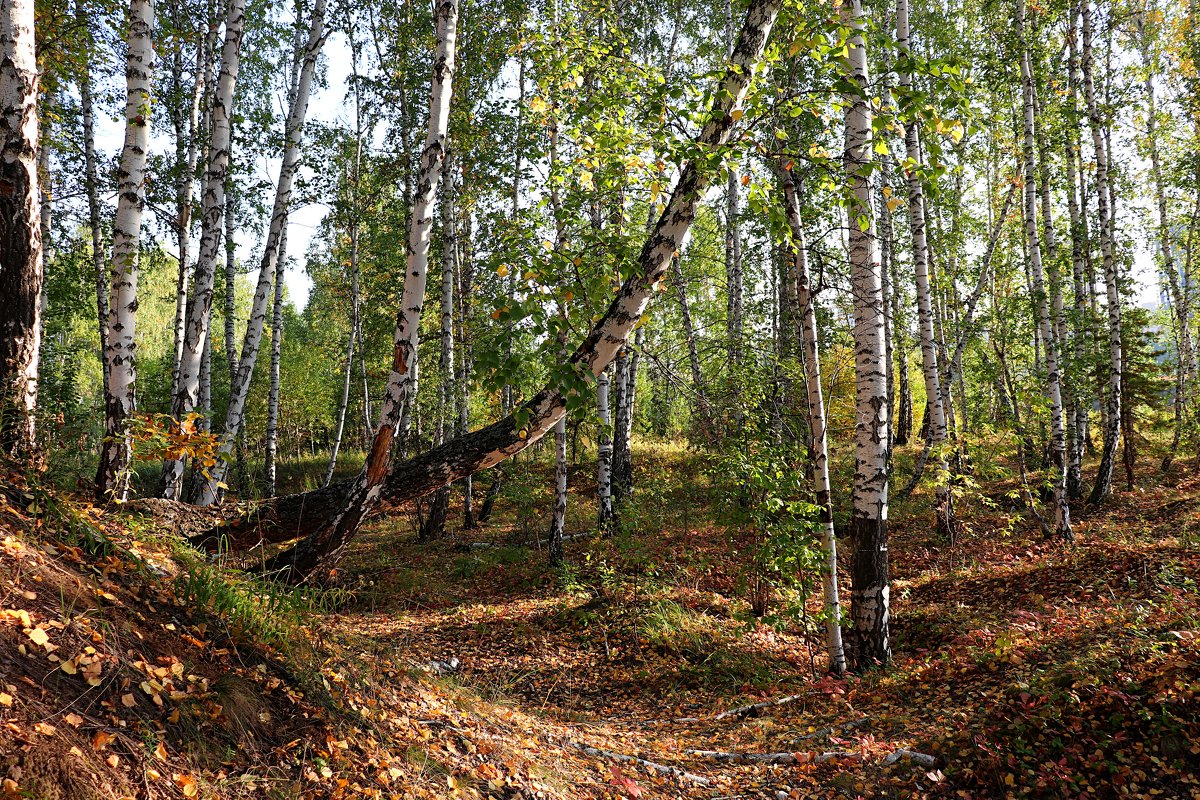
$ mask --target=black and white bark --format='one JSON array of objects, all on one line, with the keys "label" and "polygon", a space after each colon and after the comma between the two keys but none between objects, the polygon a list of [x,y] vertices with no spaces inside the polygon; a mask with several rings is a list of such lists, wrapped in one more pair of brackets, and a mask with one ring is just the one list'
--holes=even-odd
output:
[{"label": "black and white bark", "polygon": [[1045,350],[1044,358],[1046,390],[1051,416],[1051,442],[1054,495],[1054,528],[1056,535],[1068,541],[1073,540],[1066,484],[1066,444],[1057,338],[1051,316],[1050,301],[1045,285],[1041,242],[1038,235],[1037,216],[1038,195],[1035,150],[1035,105],[1032,66],[1026,21],[1026,0],[1016,0],[1016,25],[1021,38],[1021,64],[1023,123],[1024,224],[1027,259],[1031,275],[1031,286],[1038,330]]},{"label": "black and white bark", "polygon": [[864,36],[866,17],[860,0],[850,0],[841,6],[842,24],[851,30],[845,64],[847,81],[853,88],[845,94],[845,141],[843,167],[853,195],[847,209],[848,245],[854,318],[853,332],[856,374],[856,451],[850,533],[853,545],[849,656],[852,668],[861,670],[891,661],[888,552],[889,420],[886,385],[886,354],[881,267],[878,254],[871,192],[872,144],[872,105],[866,93],[870,85]]},{"label": "black and white bark", "polygon": [[827,428],[821,376],[816,300],[808,269],[806,240],[801,219],[796,185],[791,170],[782,170],[785,210],[792,237],[791,246],[795,256],[790,271],[797,307],[792,315],[797,345],[803,349],[803,363],[805,378],[810,449],[809,454],[814,500],[819,509],[825,558],[823,577],[826,642],[831,672],[839,676],[846,672],[846,661],[840,626],[841,612],[837,574],[837,543],[834,522],[828,459]]},{"label": "black and white bark", "polygon": [[[94,106],[90,64],[85,64],[79,80],[79,87],[84,144],[84,179],[88,208],[88,223],[91,239],[91,255],[97,302],[97,324],[100,362],[102,366],[103,385],[107,387],[108,363],[103,354],[107,351],[109,304],[108,276],[100,209],[99,183],[95,139]],[[82,4],[77,13],[83,15]]]},{"label": "black and white bark", "polygon": [[[929,270],[929,248],[926,227],[926,214],[918,120],[910,117],[905,124],[906,160],[904,166],[908,192],[908,215],[912,245],[912,256],[922,359],[922,370],[928,403],[930,445],[937,469],[936,489],[937,499],[937,527],[942,534],[953,538],[955,525],[952,500],[950,467],[947,457],[948,436],[946,395],[942,385],[944,376],[939,373],[938,358]],[[897,0],[896,23],[897,47],[902,67],[910,60],[908,0]],[[905,96],[912,94],[913,78],[911,68],[901,68],[899,82]],[[909,108],[910,115],[916,115],[916,109]]]},{"label": "black and white bark", "polygon": [[1085,98],[1096,166],[1095,175],[1100,243],[1105,287],[1108,327],[1109,365],[1108,385],[1105,397],[1105,436],[1096,478],[1088,500],[1092,505],[1100,502],[1111,492],[1112,472],[1121,435],[1122,375],[1123,366],[1120,294],[1113,242],[1113,220],[1109,179],[1109,160],[1105,139],[1105,126],[1097,100],[1093,77],[1093,26],[1090,0],[1082,0],[1082,70]]},{"label": "black and white bark", "polygon": [[[212,99],[208,126],[210,134],[201,203],[201,236],[195,272],[193,293],[189,300],[183,349],[180,361],[179,384],[172,400],[171,413],[178,420],[195,410],[200,399],[201,367],[210,349],[210,324],[217,260],[220,250],[225,210],[226,181],[229,170],[233,103],[245,23],[245,0],[229,0],[225,18],[225,34],[218,77]],[[166,460],[163,467],[162,483],[164,498],[178,500],[182,498],[184,467],[183,460]]]},{"label": "black and white bark", "polygon": [[43,278],[38,203],[37,152],[39,141],[37,106],[39,75],[35,52],[33,0],[6,0],[0,7],[0,184],[6,189],[0,193],[0,452],[23,459],[31,458],[37,453],[35,420],[41,327],[40,297]]},{"label": "black and white bark", "polygon": [[[280,235],[278,255],[275,266],[271,335],[269,388],[268,393],[264,464],[264,491],[266,498],[274,497],[276,493],[278,440],[279,405],[281,384],[281,362],[284,325],[283,305],[287,247],[287,226],[285,225]],[[344,388],[348,393],[348,377]],[[347,363],[347,375],[351,368]],[[353,345],[353,337],[351,343],[351,356]],[[328,485],[328,479],[322,485]]]},{"label": "black and white bark", "polygon": [[233,378],[223,431],[224,436],[215,467],[211,468],[197,501],[199,505],[206,506],[216,502],[228,465],[228,461],[244,423],[245,407],[270,305],[271,289],[275,281],[280,241],[287,223],[294,181],[300,163],[303,132],[316,65],[327,34],[325,23],[326,0],[315,0],[311,13],[298,79],[292,88],[285,131],[285,150],[276,189],[269,231],[260,263],[259,272],[241,352]]},{"label": "black and white bark", "polygon": [[126,421],[135,409],[137,288],[142,219],[145,204],[146,170],[149,143],[152,79],[154,55],[152,38],[154,11],[151,0],[130,0],[127,25],[125,136],[117,177],[117,209],[113,225],[113,241],[110,268],[110,291],[109,336],[104,356],[107,363],[107,381],[105,391],[105,432],[96,479],[96,496],[98,503],[110,500],[124,502],[128,493],[131,450]]}]

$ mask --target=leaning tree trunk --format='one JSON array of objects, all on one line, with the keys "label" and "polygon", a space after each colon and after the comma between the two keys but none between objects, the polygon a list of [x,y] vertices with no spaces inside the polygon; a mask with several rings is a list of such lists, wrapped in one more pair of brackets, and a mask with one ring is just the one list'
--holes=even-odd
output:
[{"label": "leaning tree trunk", "polygon": [[287,221],[294,179],[299,167],[304,126],[316,64],[327,34],[325,26],[326,0],[316,0],[311,13],[307,41],[298,80],[290,103],[285,135],[286,146],[276,190],[270,226],[261,261],[258,279],[242,348],[231,390],[223,432],[224,436],[215,467],[211,468],[198,499],[198,505],[205,506],[215,503],[228,466],[228,461],[244,423],[245,405],[262,338],[279,252],[279,242]]},{"label": "leaning tree trunk", "polygon": [[[930,446],[937,465],[937,501],[936,524],[941,533],[953,539],[955,524],[950,487],[950,468],[946,456],[948,439],[946,398],[939,375],[929,274],[924,188],[922,183],[918,120],[914,118],[905,124],[905,139],[907,158],[908,215],[912,242],[912,254],[922,358],[922,370],[928,403]],[[898,0],[896,16],[897,46],[902,64],[909,60],[909,21],[908,0]],[[901,96],[910,96],[913,83],[911,70],[902,69],[900,75]],[[910,108],[908,113],[916,115],[916,109]]]},{"label": "leaning tree trunk", "polygon": [[844,169],[854,195],[848,207],[848,227],[850,274],[854,306],[854,337],[856,374],[856,454],[850,532],[853,545],[851,605],[850,663],[858,671],[891,661],[887,514],[888,504],[889,410],[887,406],[882,285],[872,209],[870,174],[872,165],[872,109],[865,92],[869,84],[866,48],[864,40],[865,16],[860,0],[849,0],[841,6],[842,21],[851,31],[846,61],[847,81],[852,88],[846,95]]},{"label": "leaning tree trunk", "polygon": [[[193,296],[189,300],[185,335],[179,373],[179,385],[172,399],[171,413],[178,421],[194,410],[199,399],[201,365],[209,349],[211,312],[217,258],[220,250],[225,204],[225,184],[229,169],[233,96],[240,63],[240,51],[245,21],[245,0],[229,0],[220,71],[212,101],[208,158],[203,184],[201,238],[195,272]],[[180,500],[183,486],[184,465],[182,460],[167,460],[163,467],[163,497]]]},{"label": "leaning tree trunk", "polygon": [[135,409],[137,288],[139,251],[145,196],[147,152],[149,144],[152,70],[154,55],[151,37],[154,23],[154,12],[151,0],[130,0],[128,23],[126,73],[127,87],[125,138],[117,179],[118,206],[113,226],[113,243],[111,265],[111,293],[108,346],[104,356],[109,365],[105,395],[105,432],[96,479],[96,498],[98,502],[113,500],[122,502],[127,498],[129,485],[130,443],[126,420]]},{"label": "leaning tree trunk", "polygon": [[[356,530],[359,522],[376,503],[393,505],[419,497],[451,481],[498,464],[537,441],[549,431],[566,412],[566,396],[557,384],[546,386],[514,413],[486,428],[467,434],[387,470],[385,462],[365,481],[361,479],[349,490],[353,520],[345,512],[329,518],[299,495],[268,510],[275,516],[261,524],[261,529],[278,528],[281,522],[295,534],[307,534],[307,539],[265,565],[266,571],[286,572],[287,577],[301,580],[321,565],[331,563]],[[696,161],[686,164],[671,197],[638,256],[636,273],[625,280],[609,307],[568,360],[568,366],[583,376],[596,377],[610,364],[642,316],[691,224],[708,183],[707,174]],[[752,0],[731,62],[712,97],[709,118],[695,141],[706,149],[726,144],[735,121],[733,111],[740,106],[748,93],[751,75],[763,52],[782,0]],[[325,497],[345,496],[346,486],[325,490]],[[407,347],[400,351],[400,366],[406,364]],[[364,503],[366,482],[372,497]]]},{"label": "leaning tree trunk", "polygon": [[783,174],[785,210],[792,235],[794,258],[792,269],[798,308],[793,316],[797,330],[797,344],[803,348],[803,362],[807,395],[807,414],[810,433],[810,461],[815,503],[819,509],[825,555],[823,574],[826,640],[831,672],[840,676],[847,670],[840,625],[841,611],[837,574],[837,550],[828,462],[827,428],[821,379],[818,330],[815,308],[815,295],[808,272],[806,245],[797,198],[797,189],[791,170],[784,167]]},{"label": "leaning tree trunk", "polygon": [[37,150],[39,139],[37,111],[38,71],[35,55],[33,0],[5,0],[0,6],[0,183],[6,190],[0,193],[0,452],[24,459],[33,457],[36,452],[35,420],[41,324],[39,299],[43,280],[37,194]]},{"label": "leaning tree trunk", "polygon": [[1035,123],[1032,67],[1026,28],[1025,0],[1017,0],[1016,24],[1022,42],[1021,65],[1023,109],[1024,215],[1025,236],[1038,329],[1045,348],[1046,391],[1050,403],[1052,463],[1054,474],[1055,533],[1068,541],[1073,540],[1066,484],[1066,445],[1057,343],[1044,281],[1041,247],[1037,229],[1037,191],[1034,136]]},{"label": "leaning tree trunk", "polygon": [[1106,397],[1106,425],[1103,448],[1095,482],[1088,503],[1098,504],[1111,492],[1112,472],[1121,435],[1122,374],[1123,362],[1121,331],[1121,309],[1117,270],[1113,249],[1113,220],[1110,211],[1110,197],[1108,171],[1108,157],[1104,139],[1103,123],[1096,99],[1093,77],[1092,28],[1092,14],[1089,0],[1083,0],[1082,7],[1083,34],[1082,67],[1085,95],[1096,163],[1096,190],[1098,206],[1100,243],[1107,303],[1109,358],[1108,391]]}]

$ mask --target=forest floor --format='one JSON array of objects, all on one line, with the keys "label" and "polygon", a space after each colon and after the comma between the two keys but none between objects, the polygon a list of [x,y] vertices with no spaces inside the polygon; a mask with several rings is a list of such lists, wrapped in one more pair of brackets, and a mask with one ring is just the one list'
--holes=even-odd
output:
[{"label": "forest floor", "polygon": [[[700,454],[651,446],[635,452],[637,493],[620,536],[571,540],[565,569],[551,570],[536,542],[549,501],[548,472],[533,460],[516,466],[492,524],[418,544],[411,514],[374,521],[341,563],[342,589],[289,593],[249,581],[188,551],[154,505],[108,513],[7,475],[0,514],[0,798],[245,797],[743,798],[862,797],[1200,797],[1200,478],[1185,464],[1162,480],[1147,457],[1140,486],[1076,517],[1077,543],[1050,542],[1009,508],[1012,484],[993,480],[959,504],[964,528],[953,544],[937,538],[923,494],[893,510],[891,529],[894,666],[842,681],[825,678],[820,642],[803,616],[775,627],[758,624],[746,613],[747,533],[722,523],[721,492]],[[572,496],[568,533],[588,531],[594,504],[583,489]],[[571,479],[586,488],[592,476],[582,468]]]}]

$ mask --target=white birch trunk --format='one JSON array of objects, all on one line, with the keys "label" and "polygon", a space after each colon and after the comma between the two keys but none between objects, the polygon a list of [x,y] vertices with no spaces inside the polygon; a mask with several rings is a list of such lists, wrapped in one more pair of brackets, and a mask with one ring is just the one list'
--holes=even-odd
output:
[{"label": "white birch trunk", "polygon": [[[178,391],[181,359],[184,344],[190,262],[191,226],[194,174],[199,151],[199,113],[211,71],[207,66],[215,35],[215,25],[198,44],[196,59],[196,70],[186,125],[179,113],[173,113],[173,123],[176,140],[177,168],[179,172],[176,189],[176,228],[178,255],[177,263],[176,304],[174,322],[174,353],[172,371],[172,396]],[[182,53],[176,52],[173,64],[173,85],[178,89],[182,79]]]},{"label": "white birch trunk", "polygon": [[814,502],[819,508],[825,559],[823,578],[826,643],[831,672],[840,676],[846,672],[846,662],[840,626],[841,608],[837,575],[837,549],[828,461],[827,428],[820,369],[819,336],[815,307],[815,296],[808,272],[806,245],[794,178],[789,169],[782,172],[786,215],[791,230],[794,259],[792,267],[797,306],[793,316],[797,329],[797,344],[802,348],[807,401],[807,413],[810,436],[810,460]]},{"label": "white birch trunk", "polygon": [[610,388],[610,379],[607,369],[597,376],[597,405],[599,425],[598,438],[598,472],[597,476],[598,506],[597,525],[601,532],[609,532],[613,519],[612,486],[611,473],[613,449],[611,434],[612,424],[609,400]]},{"label": "white birch trunk", "polygon": [[279,243],[286,225],[294,180],[300,162],[303,131],[317,60],[325,40],[325,0],[316,0],[313,7],[303,61],[294,94],[291,99],[286,127],[286,147],[277,184],[269,231],[260,264],[259,274],[240,357],[234,377],[223,432],[224,436],[215,467],[211,470],[198,500],[198,505],[207,506],[217,501],[219,486],[227,472],[229,459],[244,422],[245,405],[264,330],[279,252]]},{"label": "white birch trunk", "polygon": [[851,288],[854,300],[854,330],[856,377],[856,455],[850,535],[854,544],[851,599],[851,664],[860,670],[891,661],[889,594],[890,590],[887,535],[889,469],[888,464],[889,421],[890,411],[887,405],[882,279],[876,246],[869,171],[872,164],[872,110],[864,91],[870,86],[864,37],[865,17],[860,0],[850,0],[841,6],[842,23],[852,28],[847,60],[847,77],[857,91],[846,96],[844,170],[853,190],[853,199],[848,208],[848,226]]},{"label": "white birch trunk", "polygon": [[389,468],[392,444],[402,424],[402,412],[410,398],[415,398],[418,378],[417,363],[420,324],[427,279],[433,207],[436,201],[446,150],[449,115],[456,54],[457,0],[440,0],[435,10],[438,46],[434,58],[428,126],[411,214],[405,279],[394,335],[393,361],[377,429],[367,458],[342,510],[329,525],[341,545],[376,503]]},{"label": "white birch trunk", "polygon": [[36,454],[36,409],[41,323],[39,299],[42,285],[41,234],[38,223],[37,192],[37,154],[39,131],[37,114],[38,70],[35,54],[34,7],[32,0],[6,0],[0,7],[0,182],[9,189],[0,193],[0,236],[6,244],[0,251],[0,362],[0,450],[24,460]]},{"label": "white birch trunk", "polygon": [[[270,374],[266,428],[266,443],[264,465],[266,497],[274,497],[276,492],[277,470],[279,405],[281,373],[281,353],[284,330],[283,311],[284,281],[286,269],[287,241],[287,226],[285,225],[280,236],[278,256],[276,260],[271,331]],[[351,358],[353,351],[353,335],[351,341]],[[347,363],[347,376],[351,366]],[[347,393],[349,381],[347,377],[346,386]]]},{"label": "white birch trunk", "polygon": [[135,409],[137,288],[141,227],[145,201],[146,167],[149,143],[152,75],[154,55],[152,39],[154,12],[151,0],[130,0],[128,20],[126,70],[127,98],[125,109],[125,137],[117,179],[118,206],[113,226],[110,290],[109,339],[104,359],[109,363],[105,397],[105,434],[96,481],[96,501],[124,501],[128,495],[130,448],[126,420]]},{"label": "white birch trunk", "polygon": [[[173,417],[181,419],[194,410],[199,400],[201,364],[209,348],[211,313],[217,259],[220,249],[225,207],[225,183],[229,168],[233,98],[240,61],[240,51],[245,21],[245,0],[229,0],[225,21],[226,28],[219,73],[211,106],[209,148],[202,193],[202,231],[196,266],[193,295],[189,301],[178,389],[173,397],[171,411]],[[181,500],[184,466],[182,460],[167,460],[163,467],[163,496],[168,499]]]},{"label": "white birch trunk", "polygon": [[[918,321],[922,359],[922,372],[928,401],[930,446],[937,466],[937,526],[940,532],[953,539],[955,526],[950,485],[951,474],[946,452],[948,441],[946,394],[939,374],[929,271],[929,252],[926,228],[926,215],[918,125],[915,119],[905,123],[905,140],[907,160],[904,171],[907,179],[909,219]],[[897,48],[902,62],[910,57],[908,0],[897,0],[896,21]],[[906,94],[912,90],[913,80],[911,71],[905,69],[900,72],[899,84]]]},{"label": "white birch trunk", "polygon": [[1108,390],[1106,396],[1106,426],[1102,453],[1089,503],[1098,504],[1111,492],[1112,472],[1121,435],[1122,372],[1123,366],[1121,331],[1121,311],[1117,269],[1113,249],[1113,235],[1114,231],[1108,171],[1109,160],[1104,138],[1104,128],[1096,98],[1093,76],[1092,29],[1092,16],[1090,0],[1082,0],[1083,37],[1082,70],[1086,102],[1096,163],[1096,190],[1099,219],[1099,231],[1107,305],[1109,356]]},{"label": "white birch trunk", "polygon": [[1073,539],[1066,484],[1066,443],[1057,341],[1051,317],[1050,304],[1045,285],[1041,247],[1037,227],[1038,193],[1035,162],[1035,125],[1033,76],[1026,27],[1025,0],[1016,0],[1016,22],[1021,41],[1021,65],[1023,112],[1024,223],[1027,254],[1031,275],[1033,299],[1036,311],[1037,325],[1045,350],[1046,391],[1050,403],[1052,463],[1054,482],[1055,534],[1069,541]]},{"label": "white birch trunk", "polygon": [[351,180],[352,191],[348,229],[350,238],[351,322],[346,354],[346,361],[334,439],[331,448],[330,457],[322,484],[323,488],[329,485],[334,474],[345,428],[345,421],[348,408],[355,349],[359,334],[361,308],[360,303],[359,268],[359,196],[363,132],[361,98],[361,92],[357,69],[359,52],[351,27],[350,31],[352,56],[351,75],[355,98],[355,144]]}]

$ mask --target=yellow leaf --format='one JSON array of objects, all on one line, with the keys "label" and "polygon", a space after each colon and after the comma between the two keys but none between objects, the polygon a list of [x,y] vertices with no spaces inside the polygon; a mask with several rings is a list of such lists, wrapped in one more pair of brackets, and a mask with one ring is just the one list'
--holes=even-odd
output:
[{"label": "yellow leaf", "polygon": [[496,269],[496,274],[501,277],[506,277],[509,273],[509,268],[507,264],[502,264]]},{"label": "yellow leaf", "polygon": [[68,713],[64,718],[64,720],[73,727],[79,728],[85,720],[82,717],[74,713]]},{"label": "yellow leaf", "polygon": [[892,197],[886,201],[887,208],[890,212],[894,212],[904,203],[901,199],[896,197]]},{"label": "yellow leaf", "polygon": [[742,175],[741,182],[743,186],[748,186],[751,180],[749,174]]},{"label": "yellow leaf", "polygon": [[35,731],[46,736],[53,736],[57,733],[57,729],[51,725],[43,722],[37,722],[34,726]]},{"label": "yellow leaf", "polygon": [[744,110],[739,108],[740,109],[735,109],[730,113],[730,117],[732,121],[736,122],[743,118],[744,114]]},{"label": "yellow leaf", "polygon": [[194,777],[188,775],[174,774],[173,780],[183,793],[185,797],[195,797],[198,793],[198,786]]},{"label": "yellow leaf", "polygon": [[168,757],[167,751],[163,743],[160,741],[155,749],[154,754],[159,760],[166,761]]},{"label": "yellow leaf", "polygon": [[0,706],[8,707],[12,706],[14,701],[12,696],[4,692],[0,692]]},{"label": "yellow leaf", "polygon": [[77,674],[77,669],[76,662],[72,659],[63,661],[60,665],[60,669],[65,673],[69,675],[73,675]]},{"label": "yellow leaf", "polygon": [[543,245],[546,250],[553,250],[554,244],[552,241],[547,239],[548,240],[543,240]]},{"label": "yellow leaf", "polygon": [[27,635],[34,643],[40,646],[44,646],[49,641],[49,637],[45,630],[40,627],[38,627],[29,631]]},{"label": "yellow leaf", "polygon": [[564,294],[564,302],[570,302],[574,297],[574,293],[568,290]]}]

